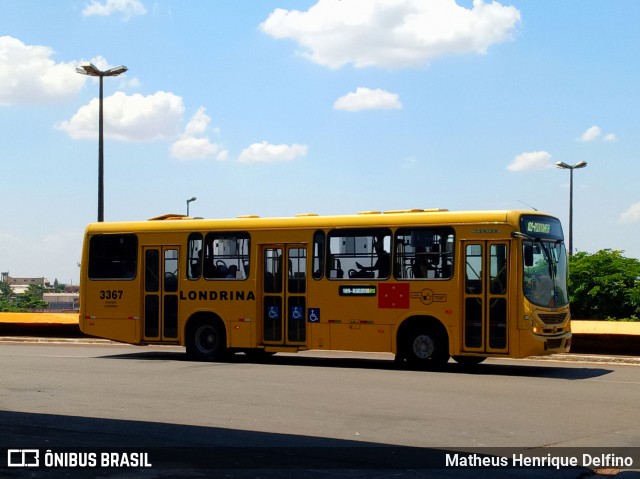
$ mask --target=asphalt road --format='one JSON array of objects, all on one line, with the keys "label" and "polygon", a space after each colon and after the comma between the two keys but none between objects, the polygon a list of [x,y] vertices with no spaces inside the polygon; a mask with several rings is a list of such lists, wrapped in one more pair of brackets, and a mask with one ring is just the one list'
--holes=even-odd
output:
[{"label": "asphalt road", "polygon": [[[181,347],[139,347],[105,344],[0,344],[0,352],[0,446],[4,448],[50,448],[54,451],[114,450],[118,448],[150,448],[156,465],[178,448],[188,448],[222,458],[225,474],[211,475],[207,469],[193,469],[186,475],[194,477],[585,477],[593,472],[589,469],[436,469],[424,462],[424,454],[434,453],[437,462],[445,449],[461,455],[524,451],[536,454],[549,452],[562,457],[584,454],[636,454],[634,469],[640,469],[640,451],[625,448],[640,446],[640,367],[626,364],[524,360],[490,360],[475,369],[465,370],[453,363],[440,372],[398,370],[388,354],[313,353],[276,356],[264,364],[250,363],[241,354],[229,363],[187,362]],[[176,465],[163,469],[105,469],[98,476],[79,469],[29,470],[17,468],[0,470],[2,477],[175,477]],[[254,451],[273,451],[292,458],[304,456],[297,464],[268,459],[269,468],[258,474],[236,464],[247,458],[255,469],[265,457]],[[621,471],[618,478],[638,477],[636,472]],[[401,457],[407,467],[398,469]]]}]

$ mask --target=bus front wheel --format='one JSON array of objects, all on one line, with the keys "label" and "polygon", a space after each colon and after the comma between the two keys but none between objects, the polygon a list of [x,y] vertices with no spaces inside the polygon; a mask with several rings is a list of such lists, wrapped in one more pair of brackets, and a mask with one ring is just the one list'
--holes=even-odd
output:
[{"label": "bus front wheel", "polygon": [[186,347],[188,357],[193,360],[202,361],[217,361],[224,358],[226,351],[226,338],[224,328],[217,322],[206,320],[197,320],[194,324],[189,326],[187,330]]},{"label": "bus front wheel", "polygon": [[414,331],[407,335],[404,347],[404,357],[409,365],[425,368],[441,367],[448,362],[449,358],[448,348],[445,340],[434,331],[427,329],[414,330]]}]

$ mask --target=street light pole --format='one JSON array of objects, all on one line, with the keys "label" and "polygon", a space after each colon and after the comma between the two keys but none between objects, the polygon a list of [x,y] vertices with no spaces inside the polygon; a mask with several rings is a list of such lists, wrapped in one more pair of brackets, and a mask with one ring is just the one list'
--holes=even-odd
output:
[{"label": "street light pole", "polygon": [[189,204],[197,199],[196,197],[192,197],[192,198],[186,200],[187,209],[187,213],[186,215],[188,218],[189,214]]},{"label": "street light pole", "polygon": [[98,135],[99,139],[98,180],[98,215],[97,222],[104,222],[104,140],[103,117],[103,77],[101,74],[99,77],[99,128]]},{"label": "street light pole", "polygon": [[103,78],[106,76],[117,76],[127,71],[127,67],[122,65],[103,71],[100,70],[91,63],[86,63],[76,68],[76,72],[85,75],[99,77],[99,125],[98,138],[99,142],[98,175],[98,215],[97,222],[104,222],[104,143],[103,120]]},{"label": "street light pole", "polygon": [[587,161],[581,161],[573,166],[563,162],[559,161],[556,164],[557,167],[561,169],[568,169],[570,172],[570,191],[569,214],[569,255],[573,255],[573,170],[583,168],[587,166]]}]

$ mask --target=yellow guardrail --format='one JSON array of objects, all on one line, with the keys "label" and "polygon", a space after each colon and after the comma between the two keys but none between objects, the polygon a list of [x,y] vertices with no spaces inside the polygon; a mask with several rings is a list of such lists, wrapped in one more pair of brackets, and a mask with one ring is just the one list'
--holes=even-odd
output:
[{"label": "yellow guardrail", "polygon": [[63,325],[68,325],[79,324],[79,313],[26,313],[2,312],[0,315],[0,324],[15,324],[26,325],[30,324],[39,325],[54,325],[58,324]]},{"label": "yellow guardrail", "polygon": [[640,335],[640,322],[607,321],[587,320],[572,320],[571,325],[573,334],[607,334],[616,335]]}]

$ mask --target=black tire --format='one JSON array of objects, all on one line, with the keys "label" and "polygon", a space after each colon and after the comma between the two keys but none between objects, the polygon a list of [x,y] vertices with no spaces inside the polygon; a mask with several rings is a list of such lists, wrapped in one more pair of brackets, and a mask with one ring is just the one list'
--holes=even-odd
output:
[{"label": "black tire", "polygon": [[466,367],[470,367],[478,365],[484,361],[487,357],[479,356],[453,356],[453,359],[459,364]]},{"label": "black tire", "polygon": [[449,359],[448,345],[444,336],[430,329],[414,329],[406,335],[403,347],[403,356],[409,365],[420,368],[430,369],[434,368],[441,367],[447,363]]},{"label": "black tire", "polygon": [[186,347],[187,355],[190,359],[198,361],[219,361],[225,358],[227,354],[226,340],[226,336],[224,328],[219,322],[201,319],[190,325],[187,330]]}]

